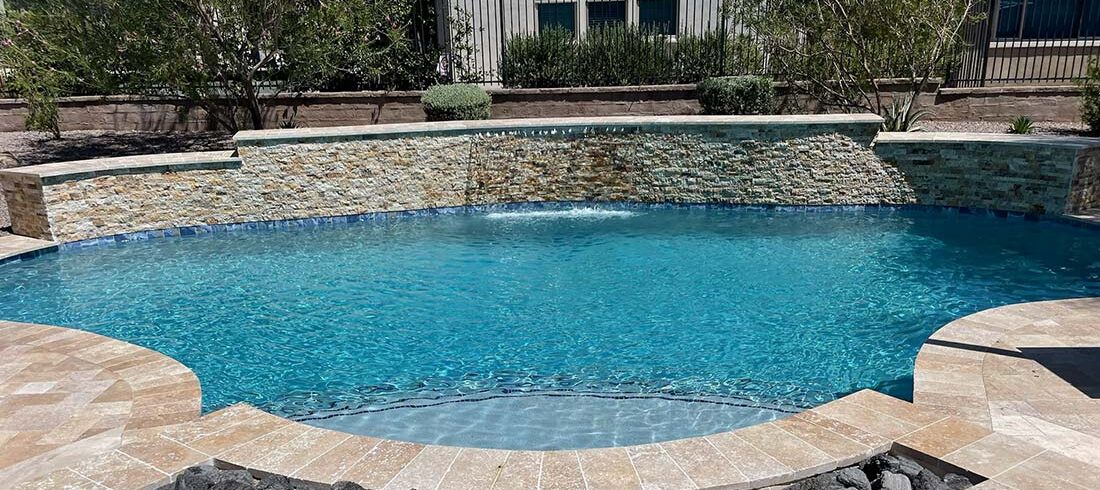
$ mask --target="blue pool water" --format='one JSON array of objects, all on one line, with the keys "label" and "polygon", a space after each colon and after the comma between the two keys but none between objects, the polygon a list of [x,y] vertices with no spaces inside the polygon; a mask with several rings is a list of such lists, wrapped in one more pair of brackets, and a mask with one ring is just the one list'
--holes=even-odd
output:
[{"label": "blue pool water", "polygon": [[987,308],[1018,302],[1100,295],[1100,232],[1059,223],[910,209],[780,210],[619,206],[555,210],[552,206],[534,211],[471,212],[302,229],[236,232],[148,240],[70,250],[0,267],[0,318],[83,328],[161,351],[191,367],[201,380],[207,411],[242,401],[312,424],[376,436],[456,445],[540,449],[623,445],[712,433],[783,416],[867,387],[910,398],[913,359],[926,336],[955,318]]}]

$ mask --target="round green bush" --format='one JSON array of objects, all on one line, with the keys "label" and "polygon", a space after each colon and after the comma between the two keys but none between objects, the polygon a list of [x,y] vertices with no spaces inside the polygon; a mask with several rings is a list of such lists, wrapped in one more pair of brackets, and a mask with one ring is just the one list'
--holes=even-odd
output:
[{"label": "round green bush", "polygon": [[754,76],[738,76],[734,77],[709,78],[697,84],[697,97],[706,114],[717,115],[744,115],[769,114],[774,111],[775,103],[775,93],[772,80],[766,77]]},{"label": "round green bush", "polygon": [[454,84],[450,85],[439,85],[429,88],[421,99],[424,109],[429,121],[481,120],[490,118],[492,100],[489,94],[478,86],[470,84]]}]

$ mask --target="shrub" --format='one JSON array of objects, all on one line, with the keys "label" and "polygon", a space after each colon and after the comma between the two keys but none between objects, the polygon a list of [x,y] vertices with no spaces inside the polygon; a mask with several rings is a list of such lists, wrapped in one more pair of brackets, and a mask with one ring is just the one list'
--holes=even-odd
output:
[{"label": "shrub", "polygon": [[1026,116],[1017,116],[1011,123],[1008,132],[1012,134],[1031,134],[1033,131],[1033,120]]},{"label": "shrub", "polygon": [[480,87],[470,84],[435,85],[426,91],[421,100],[429,121],[476,120],[489,119],[491,114],[491,97]]},{"label": "shrub", "polygon": [[575,82],[576,41],[572,32],[558,27],[541,33],[520,36],[510,39],[506,45],[504,55],[500,65],[500,74],[506,85],[513,88],[539,88],[572,86]]},{"label": "shrub", "polygon": [[772,80],[766,77],[752,76],[738,76],[707,79],[699,83],[697,89],[698,98],[706,114],[729,115],[769,114],[774,110],[775,102],[775,93]]},{"label": "shrub", "polygon": [[913,104],[915,99],[909,95],[903,96],[896,96],[892,98],[890,105],[885,107],[882,116],[884,120],[882,127],[882,131],[887,132],[914,132],[923,131],[920,122],[930,112],[922,109],[916,109]]},{"label": "shrub", "polygon": [[504,55],[499,66],[502,83],[509,88],[534,88],[588,86],[613,86],[682,83],[696,83],[708,77],[726,73],[753,73],[762,70],[764,57],[760,45],[749,36],[741,35],[724,38],[721,33],[711,32],[701,35],[682,34],[673,42],[671,38],[645,29],[618,25],[592,29],[578,40],[571,32],[560,29],[553,29],[534,34],[513,37],[506,43]]},{"label": "shrub", "polygon": [[580,84],[586,86],[614,86],[675,83],[676,79],[673,67],[672,47],[668,38],[643,29],[618,25],[589,30],[578,45],[577,54],[576,73]]},{"label": "shrub", "polygon": [[742,35],[726,38],[723,43],[723,36],[717,32],[709,32],[700,36],[682,36],[676,44],[675,55],[675,70],[678,81],[682,83],[697,83],[709,77],[717,76],[721,74],[758,73],[762,71],[764,56],[760,45],[748,35]]},{"label": "shrub", "polygon": [[1081,111],[1082,121],[1089,126],[1091,133],[1100,134],[1100,57],[1093,57],[1089,63],[1086,78],[1080,81],[1079,84],[1082,90],[1082,104]]}]

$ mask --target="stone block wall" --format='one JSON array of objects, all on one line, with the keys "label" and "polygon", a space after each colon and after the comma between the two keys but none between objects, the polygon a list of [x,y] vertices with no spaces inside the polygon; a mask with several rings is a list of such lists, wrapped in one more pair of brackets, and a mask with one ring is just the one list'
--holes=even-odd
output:
[{"label": "stone block wall", "polygon": [[989,134],[952,134],[948,133],[906,134],[882,133],[876,141],[875,150],[884,163],[896,167],[916,194],[920,203],[930,205],[981,208],[1040,214],[1049,213],[1057,214],[1070,213],[1096,206],[1100,140],[1080,138],[1039,137]]},{"label": "stone block wall", "polygon": [[104,171],[65,178],[65,171],[77,172],[81,165],[35,167],[0,174],[6,181],[13,175],[49,175],[41,190],[16,199],[39,201],[48,219],[48,230],[21,225],[34,217],[13,208],[13,222],[21,223],[17,233],[48,239],[71,241],[135,231],[207,224],[281,220],[502,202],[608,200],[697,203],[877,204],[913,202],[913,194],[898,171],[882,164],[869,147],[880,120],[875,116],[742,117],[738,118],[612,118],[376,126],[322,130],[243,132],[237,138],[241,163],[235,168],[167,168],[163,171],[140,171],[141,166],[163,166],[156,156],[122,159],[100,166],[125,166],[126,171]]},{"label": "stone block wall", "polygon": [[996,135],[878,134],[878,116],[806,116],[590,118],[464,122],[244,132],[237,134],[238,156],[226,153],[159,155],[44,165],[0,172],[0,178],[12,207],[14,233],[65,242],[132,232],[204,225],[287,220],[481,204],[548,201],[614,201],[800,205],[919,204],[984,208],[1031,213],[1068,213],[1100,206],[1100,140]]}]

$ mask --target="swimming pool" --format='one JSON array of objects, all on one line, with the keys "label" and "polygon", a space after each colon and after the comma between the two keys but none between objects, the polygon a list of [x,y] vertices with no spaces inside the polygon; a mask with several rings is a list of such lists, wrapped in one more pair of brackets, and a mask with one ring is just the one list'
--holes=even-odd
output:
[{"label": "swimming pool", "polygon": [[369,221],[339,226],[209,234],[78,248],[0,267],[0,318],[82,328],[156,349],[192,367],[202,384],[207,411],[241,401],[311,424],[374,436],[441,444],[519,449],[553,449],[625,445],[714,433],[777,418],[866,387],[904,398],[911,396],[912,362],[922,342],[937,328],[960,316],[1007,303],[1100,295],[1100,232],[1059,223],[905,208],[749,208],[543,205]]}]

